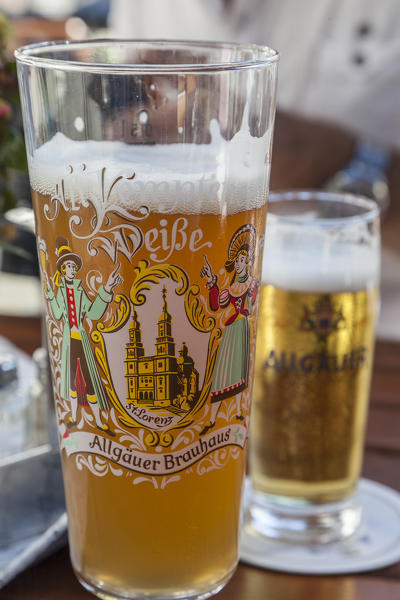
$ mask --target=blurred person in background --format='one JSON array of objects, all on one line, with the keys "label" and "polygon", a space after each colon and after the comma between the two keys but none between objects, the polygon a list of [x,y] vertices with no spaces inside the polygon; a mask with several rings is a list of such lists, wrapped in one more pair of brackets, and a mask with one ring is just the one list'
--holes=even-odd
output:
[{"label": "blurred person in background", "polygon": [[382,307],[378,335],[389,338],[400,337],[400,42],[400,2],[396,0],[301,0],[225,0],[225,14],[236,40],[270,44],[282,53],[279,69],[278,106],[274,142],[271,179],[271,188],[322,187],[370,195],[386,210],[390,206],[383,218],[382,236],[383,240],[381,297]]},{"label": "blurred person in background", "polygon": [[390,197],[391,204],[384,217],[383,239],[382,316],[380,335],[400,338],[400,70],[400,2],[396,0],[301,0],[134,0],[111,0],[109,18],[110,34],[119,37],[221,40],[267,44],[280,51],[278,98],[271,177],[271,189],[300,188],[326,188],[370,195],[386,210]]},{"label": "blurred person in background", "polygon": [[[280,111],[278,115],[274,152],[275,170],[272,183],[276,186],[322,186],[342,167],[353,161],[370,163],[370,170],[354,169],[348,175],[359,180],[358,192],[368,192],[362,181],[372,170],[371,195],[374,181],[384,183],[393,157],[400,149],[400,114],[398,106],[400,95],[400,44],[398,33],[400,22],[400,3],[396,0],[379,3],[372,0],[305,0],[298,2],[291,0],[231,0],[226,2],[229,7],[227,14],[236,39],[271,44],[281,51],[278,100]],[[392,179],[393,196],[399,195],[399,181]],[[385,192],[383,184],[374,190],[378,200]]]},{"label": "blurred person in background", "polygon": [[[369,192],[384,203],[387,199],[387,180],[394,201],[400,194],[400,175],[396,167],[400,145],[400,111],[397,104],[400,94],[400,43],[398,35],[400,24],[400,3],[396,0],[386,0],[383,4],[370,0],[214,0],[111,0],[109,22],[112,34],[118,37],[194,39],[220,39],[267,44],[281,51],[278,97],[278,108],[271,184],[273,188],[332,186],[332,178],[339,171],[357,163],[364,163],[366,168],[350,169],[348,175],[355,180],[354,191]],[[336,187],[340,187],[340,180],[335,182]]]},{"label": "blurred person in background", "polygon": [[230,24],[225,24],[226,19],[225,6],[221,0],[110,0],[109,25],[112,37],[140,39],[157,39],[206,40],[229,40],[232,36],[232,30]]}]

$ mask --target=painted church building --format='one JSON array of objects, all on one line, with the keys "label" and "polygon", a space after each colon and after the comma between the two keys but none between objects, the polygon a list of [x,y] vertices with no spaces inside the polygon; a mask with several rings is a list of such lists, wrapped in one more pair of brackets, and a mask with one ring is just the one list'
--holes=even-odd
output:
[{"label": "painted church building", "polygon": [[162,312],[157,323],[158,334],[155,340],[155,355],[146,356],[142,338],[141,324],[138,319],[138,313],[134,308],[132,320],[129,326],[129,341],[126,345],[125,374],[127,385],[127,404],[133,403],[138,406],[171,408],[174,412],[186,412],[194,405],[199,395],[199,374],[195,367],[193,359],[189,355],[187,346],[184,341],[176,358],[175,342],[172,332],[172,318],[168,311],[167,298],[167,291],[164,285],[162,292]]}]

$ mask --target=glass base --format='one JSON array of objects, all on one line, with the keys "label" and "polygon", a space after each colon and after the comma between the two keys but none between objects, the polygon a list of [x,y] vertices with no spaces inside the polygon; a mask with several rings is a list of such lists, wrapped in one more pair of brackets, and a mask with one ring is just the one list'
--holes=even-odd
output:
[{"label": "glass base", "polygon": [[347,538],[354,534],[361,522],[361,506],[357,501],[355,495],[334,503],[324,504],[306,504],[302,505],[285,503],[283,499],[277,499],[261,493],[252,491],[249,500],[245,517],[245,528],[249,533],[296,544],[316,544],[336,542]]},{"label": "glass base", "polygon": [[216,594],[225,586],[232,576],[236,569],[236,565],[223,579],[213,583],[213,587],[209,589],[189,589],[186,591],[181,591],[174,593],[168,593],[138,592],[128,590],[124,592],[107,587],[99,582],[95,582],[86,578],[76,571],[75,574],[78,580],[85,589],[103,600],[204,600]]},{"label": "glass base", "polygon": [[[362,522],[354,535],[336,543],[326,544],[291,544],[269,538],[244,529],[240,547],[241,560],[255,567],[291,573],[315,575],[334,575],[364,572],[382,568],[400,561],[400,494],[396,491],[370,480],[360,479],[357,491],[357,500],[362,507]],[[250,500],[250,485],[247,481],[246,491]]]}]

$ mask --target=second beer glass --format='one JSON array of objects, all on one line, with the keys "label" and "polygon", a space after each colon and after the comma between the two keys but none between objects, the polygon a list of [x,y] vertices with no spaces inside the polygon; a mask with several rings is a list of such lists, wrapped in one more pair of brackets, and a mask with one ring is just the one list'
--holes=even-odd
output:
[{"label": "second beer glass", "polygon": [[270,537],[297,542],[323,542],[341,539],[353,533],[360,522],[360,507],[354,497],[361,467],[372,363],[375,325],[377,313],[380,260],[379,214],[375,203],[362,197],[314,192],[289,192],[271,195],[264,257],[258,326],[250,453],[251,474],[254,493],[248,516],[248,528]]}]

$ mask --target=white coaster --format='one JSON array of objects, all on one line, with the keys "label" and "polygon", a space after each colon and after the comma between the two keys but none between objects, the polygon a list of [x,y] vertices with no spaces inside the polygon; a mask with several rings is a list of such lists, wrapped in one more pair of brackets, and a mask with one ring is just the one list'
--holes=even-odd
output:
[{"label": "white coaster", "polygon": [[[400,493],[386,486],[366,479],[361,479],[358,488],[358,500],[362,506],[362,524],[353,536],[342,542],[323,545],[311,545],[307,546],[295,545],[269,540],[258,535],[251,535],[244,528],[241,541],[240,554],[241,560],[255,566],[293,573],[316,574],[340,574],[372,570],[387,566],[400,560]],[[246,485],[244,505],[249,501],[250,486]]]}]

